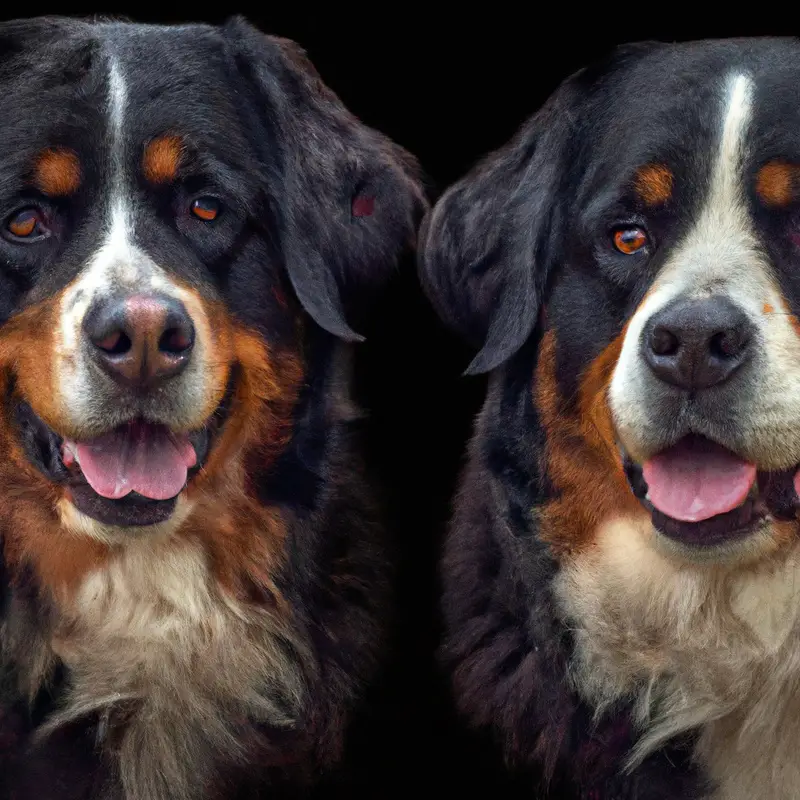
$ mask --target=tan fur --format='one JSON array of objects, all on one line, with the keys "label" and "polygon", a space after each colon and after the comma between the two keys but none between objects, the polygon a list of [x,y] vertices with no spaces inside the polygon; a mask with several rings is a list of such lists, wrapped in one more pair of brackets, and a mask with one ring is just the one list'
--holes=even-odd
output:
[{"label": "tan fur", "polygon": [[633,766],[668,739],[698,726],[702,733],[695,753],[719,787],[713,800],[790,800],[800,792],[800,543],[782,547],[772,531],[763,531],[750,559],[738,557],[707,564],[691,563],[665,547],[646,517],[618,518],[598,531],[595,546],[565,565],[555,584],[556,593],[575,632],[576,646],[572,677],[578,691],[601,712],[621,699],[633,700],[641,736],[628,765]]},{"label": "tan fur", "polygon": [[[291,726],[305,698],[302,677],[284,642],[302,651],[303,645],[275,615],[258,607],[238,603],[215,587],[203,549],[195,542],[166,537],[143,537],[115,550],[107,565],[89,574],[64,610],[51,638],[53,650],[71,670],[72,686],[63,711],[43,729],[42,736],[71,719],[93,711],[106,712],[108,738],[105,744],[115,753],[127,800],[188,800],[202,795],[217,758],[236,758],[242,745],[235,726],[245,719],[267,722],[270,726]],[[126,722],[115,732],[114,721]]]}]

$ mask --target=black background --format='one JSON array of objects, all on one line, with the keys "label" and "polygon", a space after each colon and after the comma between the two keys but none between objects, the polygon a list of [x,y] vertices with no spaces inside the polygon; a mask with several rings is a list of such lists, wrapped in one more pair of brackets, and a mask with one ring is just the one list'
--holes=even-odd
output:
[{"label": "black background", "polygon": [[[375,311],[359,361],[359,390],[372,416],[371,460],[386,488],[387,503],[400,549],[399,604],[401,614],[391,661],[352,734],[349,763],[352,782],[345,796],[369,798],[407,797],[422,793],[532,797],[524,779],[513,785],[488,743],[466,732],[451,710],[445,678],[436,670],[435,651],[439,636],[437,608],[437,560],[453,491],[473,419],[480,406],[484,381],[459,375],[473,355],[441,328],[418,290],[412,264],[408,263]],[[385,132],[419,158],[431,181],[432,196],[463,174],[480,156],[504,143],[566,76],[620,42],[650,39],[669,41],[713,37],[794,33],[796,26],[744,7],[737,20],[730,7],[707,21],[672,10],[670,19],[656,8],[648,20],[641,9],[596,9],[593,18],[571,6],[493,3],[444,11],[445,4],[428,3],[426,11],[390,4],[361,2],[329,3],[325,11],[292,1],[262,4],[245,15],[266,32],[292,38],[305,48],[326,82],[363,121]],[[156,14],[135,6],[15,6],[1,11],[3,18],[49,13],[120,16],[143,22],[220,21],[247,8],[207,4]],[[319,797],[333,796],[333,790],[324,787]]]}]

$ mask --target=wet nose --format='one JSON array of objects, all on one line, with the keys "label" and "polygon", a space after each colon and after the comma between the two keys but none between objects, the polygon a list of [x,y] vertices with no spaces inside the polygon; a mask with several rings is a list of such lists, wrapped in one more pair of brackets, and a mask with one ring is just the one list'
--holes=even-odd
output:
[{"label": "wet nose", "polygon": [[120,298],[109,299],[95,305],[85,316],[83,330],[96,363],[117,383],[132,388],[147,388],[179,374],[190,363],[195,337],[195,331],[190,317],[182,303],[175,299],[160,295],[135,294]]},{"label": "wet nose", "polygon": [[691,391],[703,390],[727,381],[746,360],[749,354],[754,332],[750,320],[741,308],[725,296],[714,296],[707,298],[677,300],[653,315],[643,331],[642,342],[643,357],[654,374],[661,380],[680,389]]}]

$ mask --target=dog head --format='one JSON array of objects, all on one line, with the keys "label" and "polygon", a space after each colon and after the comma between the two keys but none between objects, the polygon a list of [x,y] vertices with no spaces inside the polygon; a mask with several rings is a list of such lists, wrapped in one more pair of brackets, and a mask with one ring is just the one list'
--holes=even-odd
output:
[{"label": "dog head", "polygon": [[3,496],[32,494],[73,529],[96,532],[141,530],[176,522],[196,483],[233,470],[231,458],[245,446],[265,449],[285,443],[304,371],[302,343],[307,330],[357,342],[352,320],[387,279],[403,249],[412,242],[424,202],[412,158],[381,135],[360,123],[324,84],[296,44],[262,34],[238,17],[221,27],[194,25],[167,27],[45,18],[0,25],[0,306],[0,360],[5,409]]},{"label": "dog head", "polygon": [[575,549],[590,541],[601,521],[621,512],[651,520],[656,542],[684,558],[715,561],[733,554],[760,553],[795,535],[800,463],[800,280],[800,142],[793,96],[800,45],[792,40],[766,39],[630,45],[568,79],[507,146],[487,159],[442,197],[422,227],[420,269],[427,293],[443,318],[481,349],[469,371],[488,372],[535,348],[534,407],[546,435],[545,471],[556,491],[541,509],[542,533],[558,548]]}]

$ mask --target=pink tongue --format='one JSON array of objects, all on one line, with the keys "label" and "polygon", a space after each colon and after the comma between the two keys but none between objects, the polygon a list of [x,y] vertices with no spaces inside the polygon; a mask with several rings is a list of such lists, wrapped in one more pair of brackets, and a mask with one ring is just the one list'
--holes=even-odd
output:
[{"label": "pink tongue", "polygon": [[196,454],[186,435],[175,435],[163,426],[135,421],[98,438],[85,442],[64,442],[64,461],[68,466],[76,458],[84,476],[96,493],[108,499],[119,499],[133,492],[154,500],[170,499],[179,494],[186,483],[188,469],[196,464]]},{"label": "pink tongue", "polygon": [[649,500],[656,509],[677,521],[698,522],[735,509],[744,502],[756,478],[756,468],[719,445],[703,438],[687,437],[676,445],[652,458],[643,465],[643,475],[648,487]]}]

